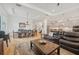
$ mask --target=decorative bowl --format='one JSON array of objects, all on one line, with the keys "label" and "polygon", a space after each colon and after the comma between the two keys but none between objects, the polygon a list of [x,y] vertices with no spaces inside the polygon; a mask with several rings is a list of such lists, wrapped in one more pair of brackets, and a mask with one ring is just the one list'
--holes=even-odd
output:
[{"label": "decorative bowl", "polygon": [[46,41],[44,40],[40,40],[39,43],[42,44],[46,44]]}]

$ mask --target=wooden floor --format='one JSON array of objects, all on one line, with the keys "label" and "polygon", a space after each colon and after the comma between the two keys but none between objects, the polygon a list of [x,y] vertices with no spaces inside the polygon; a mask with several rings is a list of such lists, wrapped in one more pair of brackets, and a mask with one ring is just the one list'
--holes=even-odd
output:
[{"label": "wooden floor", "polygon": [[[11,42],[9,43],[9,47],[6,46],[5,41],[4,44],[4,55],[14,55],[15,46],[20,43],[22,43],[27,41],[30,42],[28,40],[40,39],[40,35],[41,34],[37,33],[38,34],[33,37],[27,38],[11,38]],[[60,54],[63,55],[75,55],[69,51],[66,50],[61,48],[60,50]]]},{"label": "wooden floor", "polygon": [[[10,38],[11,42],[9,42],[9,46],[7,48],[6,43],[5,41],[4,44],[4,55],[14,55],[14,51],[16,44],[20,44],[19,43],[27,41],[26,39],[28,38]],[[38,34],[33,37],[30,37],[30,39],[40,39],[41,38],[40,33],[36,33]]]}]

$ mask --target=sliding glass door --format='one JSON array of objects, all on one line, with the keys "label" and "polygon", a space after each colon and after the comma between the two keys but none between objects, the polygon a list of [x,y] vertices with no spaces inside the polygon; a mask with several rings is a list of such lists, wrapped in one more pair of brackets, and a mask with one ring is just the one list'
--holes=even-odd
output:
[{"label": "sliding glass door", "polygon": [[6,31],[6,20],[5,16],[0,16],[0,31]]}]

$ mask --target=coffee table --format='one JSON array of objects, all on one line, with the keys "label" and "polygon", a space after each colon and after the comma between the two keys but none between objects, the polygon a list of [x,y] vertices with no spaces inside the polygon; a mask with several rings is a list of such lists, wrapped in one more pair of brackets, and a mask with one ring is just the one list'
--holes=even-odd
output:
[{"label": "coffee table", "polygon": [[46,44],[40,44],[39,40],[40,42],[40,39],[36,40],[34,40],[30,41],[30,44],[31,50],[33,46],[37,47],[42,54],[45,55],[50,55],[56,51],[57,49],[57,55],[60,55],[60,46],[56,44],[46,40]]}]

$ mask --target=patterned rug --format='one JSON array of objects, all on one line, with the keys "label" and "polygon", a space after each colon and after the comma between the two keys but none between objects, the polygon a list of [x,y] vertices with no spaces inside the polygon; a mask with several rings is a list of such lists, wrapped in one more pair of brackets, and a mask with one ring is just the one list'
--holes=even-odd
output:
[{"label": "patterned rug", "polygon": [[17,44],[15,48],[14,55],[34,55],[34,53],[30,48],[30,43],[26,42],[18,44]]}]

